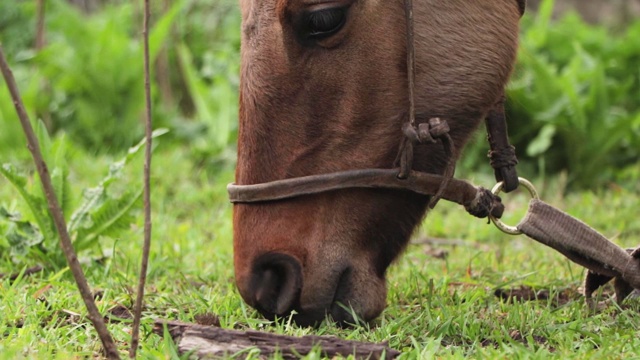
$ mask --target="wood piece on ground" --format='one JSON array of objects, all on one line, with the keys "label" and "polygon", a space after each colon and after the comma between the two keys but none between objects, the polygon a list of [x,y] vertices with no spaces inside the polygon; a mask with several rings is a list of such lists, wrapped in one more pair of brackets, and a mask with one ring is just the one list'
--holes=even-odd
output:
[{"label": "wood piece on ground", "polygon": [[254,331],[240,331],[180,322],[176,321],[155,320],[154,333],[163,336],[165,325],[169,333],[176,343],[181,354],[191,352],[199,358],[215,358],[236,353],[241,351],[253,348],[260,350],[262,356],[278,353],[285,359],[297,359],[316,348],[321,348],[323,355],[330,358],[338,355],[347,356],[352,355],[358,359],[392,359],[400,355],[399,351],[389,348],[386,343],[369,343],[344,340],[335,337],[321,336],[309,336],[297,337]]}]

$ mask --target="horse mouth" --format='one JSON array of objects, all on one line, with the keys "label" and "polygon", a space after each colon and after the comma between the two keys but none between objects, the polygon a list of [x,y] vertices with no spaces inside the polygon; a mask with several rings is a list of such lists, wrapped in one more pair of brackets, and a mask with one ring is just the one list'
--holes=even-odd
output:
[{"label": "horse mouth", "polygon": [[333,297],[331,303],[320,307],[303,310],[293,316],[293,320],[300,326],[305,327],[309,326],[314,327],[318,326],[325,318],[331,318],[339,327],[348,327],[357,324],[357,317],[351,308],[349,299],[351,291],[350,288],[352,268],[347,266],[340,274],[336,283]]},{"label": "horse mouth", "polygon": [[355,312],[351,307],[349,302],[351,275],[352,271],[351,267],[347,267],[341,274],[338,281],[329,313],[331,317],[339,326],[344,327],[356,325],[358,321],[358,317]]}]

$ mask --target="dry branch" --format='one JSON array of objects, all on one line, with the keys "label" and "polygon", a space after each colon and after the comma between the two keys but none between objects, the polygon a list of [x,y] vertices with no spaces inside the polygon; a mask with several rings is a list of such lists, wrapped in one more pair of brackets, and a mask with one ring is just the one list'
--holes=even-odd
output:
[{"label": "dry branch", "polygon": [[0,69],[10,92],[15,107],[26,137],[28,148],[31,153],[43,187],[49,209],[60,238],[60,244],[70,269],[73,275],[82,298],[88,311],[88,318],[92,323],[102,342],[106,357],[110,359],[120,359],[117,348],[105,324],[102,316],[96,306],[93,295],[90,289],[83,271],[79,262],[69,235],[62,211],[56,197],[47,166],[43,159],[40,147],[22,100],[12,72],[7,62],[1,44],[0,47]]},{"label": "dry branch", "polygon": [[338,355],[347,356],[352,355],[358,359],[393,359],[401,353],[388,347],[386,343],[377,344],[343,340],[335,337],[321,336],[310,336],[296,337],[253,331],[244,332],[213,327],[172,321],[156,320],[153,332],[163,336],[165,326],[176,343],[181,354],[191,352],[199,358],[215,358],[254,348],[259,350],[262,357],[278,353],[285,359],[297,359],[317,348],[321,348],[323,356],[331,358]]},{"label": "dry branch", "polygon": [[145,133],[146,137],[145,150],[144,175],[144,234],[143,251],[136,300],[135,304],[131,346],[129,353],[130,358],[135,359],[139,341],[139,331],[143,304],[144,292],[150,251],[152,222],[151,224],[150,185],[151,151],[152,145],[152,113],[151,100],[150,77],[149,33],[150,7],[149,0],[144,0],[143,25],[144,65],[144,72],[145,104],[146,113],[145,120]]}]

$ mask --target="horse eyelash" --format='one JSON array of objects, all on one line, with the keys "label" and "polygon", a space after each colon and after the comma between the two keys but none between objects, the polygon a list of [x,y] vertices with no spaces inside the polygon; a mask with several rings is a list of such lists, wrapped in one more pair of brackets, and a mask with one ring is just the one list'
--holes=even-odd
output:
[{"label": "horse eyelash", "polygon": [[[346,22],[346,8],[333,8],[313,12],[306,15],[303,22],[306,32],[306,36],[310,38],[321,38],[331,36],[342,28]],[[337,20],[341,21],[332,27],[327,29],[328,26],[333,24]],[[320,28],[319,32],[313,28]]]},{"label": "horse eyelash", "polygon": [[[322,32],[328,32],[332,31],[337,28],[342,26],[345,20],[345,15],[343,9],[332,9],[328,10],[320,11],[309,14],[309,22],[314,26],[318,28],[327,29]],[[339,23],[335,22],[339,19]],[[332,24],[336,23],[336,25]]]}]

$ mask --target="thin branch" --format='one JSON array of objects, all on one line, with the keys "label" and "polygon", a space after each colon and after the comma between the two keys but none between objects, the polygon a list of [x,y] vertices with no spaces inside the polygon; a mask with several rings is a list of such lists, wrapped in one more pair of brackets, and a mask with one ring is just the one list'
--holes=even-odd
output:
[{"label": "thin branch", "polygon": [[106,357],[110,359],[120,359],[117,348],[94,301],[93,295],[90,289],[72,244],[63,215],[54,191],[47,166],[43,159],[38,141],[34,132],[20,96],[13,74],[7,62],[1,44],[0,46],[0,69],[10,92],[20,121],[27,139],[28,148],[31,153],[37,169],[52,217],[60,238],[60,244],[68,263],[88,312],[88,316],[99,336],[104,348]]},{"label": "thin branch", "polygon": [[151,236],[152,224],[151,220],[150,179],[151,156],[152,136],[152,118],[150,76],[149,41],[149,29],[150,9],[149,0],[144,0],[143,27],[144,59],[144,66],[145,106],[146,110],[145,125],[146,140],[145,149],[144,178],[144,238],[142,259],[134,313],[131,346],[129,354],[130,358],[135,358],[139,342],[139,332],[147,272],[151,241]]},{"label": "thin branch", "polygon": [[39,273],[40,272],[44,269],[42,266],[38,265],[27,269],[23,272],[16,273],[10,274],[4,274],[0,273],[0,279],[8,278],[10,282],[14,282],[16,280],[20,277],[24,277]]}]

